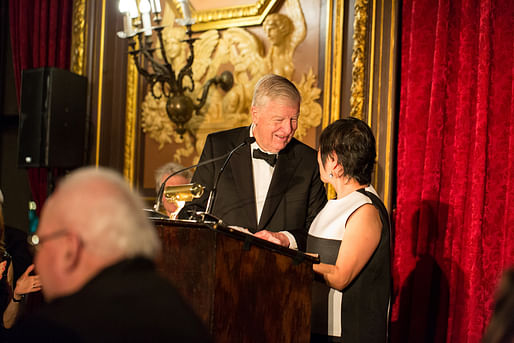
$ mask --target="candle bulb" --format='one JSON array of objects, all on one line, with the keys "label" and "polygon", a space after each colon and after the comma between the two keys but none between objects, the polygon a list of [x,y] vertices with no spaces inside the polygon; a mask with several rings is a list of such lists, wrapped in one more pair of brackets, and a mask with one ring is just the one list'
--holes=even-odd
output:
[{"label": "candle bulb", "polygon": [[129,36],[133,33],[133,29],[131,19],[129,14],[129,10],[128,5],[126,0],[120,0],[119,3],[119,10],[124,16],[123,20],[124,30],[125,36]]},{"label": "candle bulb", "polygon": [[127,6],[130,17],[133,19],[137,18],[139,15],[139,14],[136,1],[134,0],[126,0],[128,1]]},{"label": "candle bulb", "polygon": [[191,17],[191,14],[189,4],[187,0],[179,0],[180,3],[182,8],[183,16],[186,22],[190,21]]},{"label": "candle bulb", "polygon": [[143,28],[145,36],[151,36],[152,34],[151,22],[150,15],[150,4],[148,0],[141,0],[140,2],[139,9],[141,13]]},{"label": "candle bulb", "polygon": [[160,13],[161,11],[161,9],[160,0],[154,0],[155,8],[155,12],[153,13]]},{"label": "candle bulb", "polygon": [[118,6],[120,13],[124,13],[123,14],[128,12],[128,10],[126,0],[120,0],[119,2],[119,6]]},{"label": "candle bulb", "polygon": [[161,0],[150,0],[151,10],[152,13],[157,14],[161,12],[160,1]]}]

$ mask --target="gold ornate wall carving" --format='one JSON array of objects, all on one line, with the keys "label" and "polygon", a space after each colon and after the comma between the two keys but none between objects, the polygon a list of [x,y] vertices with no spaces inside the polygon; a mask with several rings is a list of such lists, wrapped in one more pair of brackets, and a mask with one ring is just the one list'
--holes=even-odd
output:
[{"label": "gold ornate wall carving", "polygon": [[344,16],[344,0],[335,0],[333,1],[327,1],[326,14],[327,21],[326,26],[327,29],[325,43],[325,67],[324,74],[325,76],[324,83],[323,114],[322,129],[340,117],[341,89],[341,81],[343,72],[342,67],[342,60]]},{"label": "gold ornate wall carving", "polygon": [[[154,99],[150,92],[146,93],[141,107],[143,131],[159,144],[161,149],[167,144],[174,143],[180,146],[175,152],[173,158],[178,163],[185,157],[200,155],[207,135],[212,132],[249,124],[251,120],[249,109],[255,83],[263,75],[272,72],[291,79],[294,72],[293,56],[297,46],[304,40],[306,32],[306,24],[300,4],[298,0],[287,0],[284,4],[287,15],[276,13],[268,15],[264,21],[263,28],[270,45],[267,52],[263,53],[263,43],[248,30],[241,28],[230,28],[224,31],[210,30],[201,34],[195,44],[195,62],[193,66],[193,75],[196,87],[191,97],[198,98],[204,82],[225,69],[231,69],[234,75],[234,87],[226,93],[216,89],[211,89],[206,105],[200,111],[186,126],[188,134],[182,137],[175,132],[173,123],[167,118],[164,99]],[[319,126],[321,119],[321,107],[318,102],[321,91],[316,85],[316,76],[312,69],[295,82],[302,96],[301,113],[296,137],[301,139],[309,128]],[[167,53],[175,70],[179,70],[185,64],[187,47],[181,40],[185,37],[185,30],[180,27],[172,27],[164,30],[164,37]],[[165,21],[173,22],[173,18],[165,18]],[[172,15],[169,10],[165,15]]]},{"label": "gold ornate wall carving", "polygon": [[[131,186],[134,184],[134,178],[135,174],[134,170],[135,152],[135,148],[137,140],[137,96],[137,87],[127,87],[125,116],[126,114],[124,158],[124,176]],[[138,73],[133,60],[129,58],[127,65],[127,85],[138,85]]]},{"label": "gold ornate wall carving", "polygon": [[85,0],[74,0],[73,3],[72,37],[71,65],[70,70],[75,73],[81,75],[85,75],[85,56],[87,27],[86,22],[86,7]]},{"label": "gold ornate wall carving", "polygon": [[351,96],[350,100],[351,108],[350,116],[351,116],[363,119],[364,90],[365,78],[366,52],[368,17],[368,0],[355,0],[354,11],[355,15],[354,20],[353,48],[352,55],[352,62],[353,66],[352,71],[352,77]]}]

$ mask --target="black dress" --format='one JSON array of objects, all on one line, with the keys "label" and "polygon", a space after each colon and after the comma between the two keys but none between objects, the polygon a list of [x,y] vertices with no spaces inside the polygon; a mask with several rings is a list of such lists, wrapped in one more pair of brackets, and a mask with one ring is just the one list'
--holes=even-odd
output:
[{"label": "black dress", "polygon": [[[371,202],[379,211],[382,223],[381,237],[377,248],[358,276],[342,292],[341,311],[341,335],[329,335],[331,325],[328,314],[333,306],[334,299],[341,299],[341,296],[329,298],[329,294],[334,294],[334,290],[327,286],[323,280],[316,281],[313,287],[313,341],[338,342],[350,343],[355,342],[385,342],[387,338],[387,326],[391,286],[390,263],[390,226],[388,214],[381,200],[371,192],[362,189],[357,191],[369,199],[367,203]],[[307,244],[307,251],[320,254],[321,263],[335,264],[342,238],[313,236],[309,234]],[[350,211],[354,211],[367,202],[356,204]],[[319,328],[325,326],[324,332],[320,332]],[[361,195],[353,194],[353,197],[362,197]],[[323,215],[323,210],[319,215]]]}]

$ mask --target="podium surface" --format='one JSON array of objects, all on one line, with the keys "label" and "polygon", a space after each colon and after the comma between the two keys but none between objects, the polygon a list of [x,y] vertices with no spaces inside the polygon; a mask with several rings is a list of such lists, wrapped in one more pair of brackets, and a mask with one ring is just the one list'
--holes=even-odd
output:
[{"label": "podium surface", "polygon": [[158,262],[158,268],[175,286],[205,324],[216,342],[310,342],[311,291],[313,278],[312,263],[319,263],[318,259],[294,250],[285,248],[222,225],[160,219],[153,220],[163,244],[163,253]]}]

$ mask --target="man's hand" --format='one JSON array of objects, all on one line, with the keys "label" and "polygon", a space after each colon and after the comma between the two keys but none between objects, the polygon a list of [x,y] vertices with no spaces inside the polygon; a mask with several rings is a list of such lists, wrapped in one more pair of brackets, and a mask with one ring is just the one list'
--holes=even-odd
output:
[{"label": "man's hand", "polygon": [[290,243],[288,238],[287,237],[287,236],[282,233],[278,232],[271,232],[267,230],[262,230],[256,233],[255,232],[255,237],[257,237],[266,240],[275,244],[280,245],[285,247],[289,247]]}]

